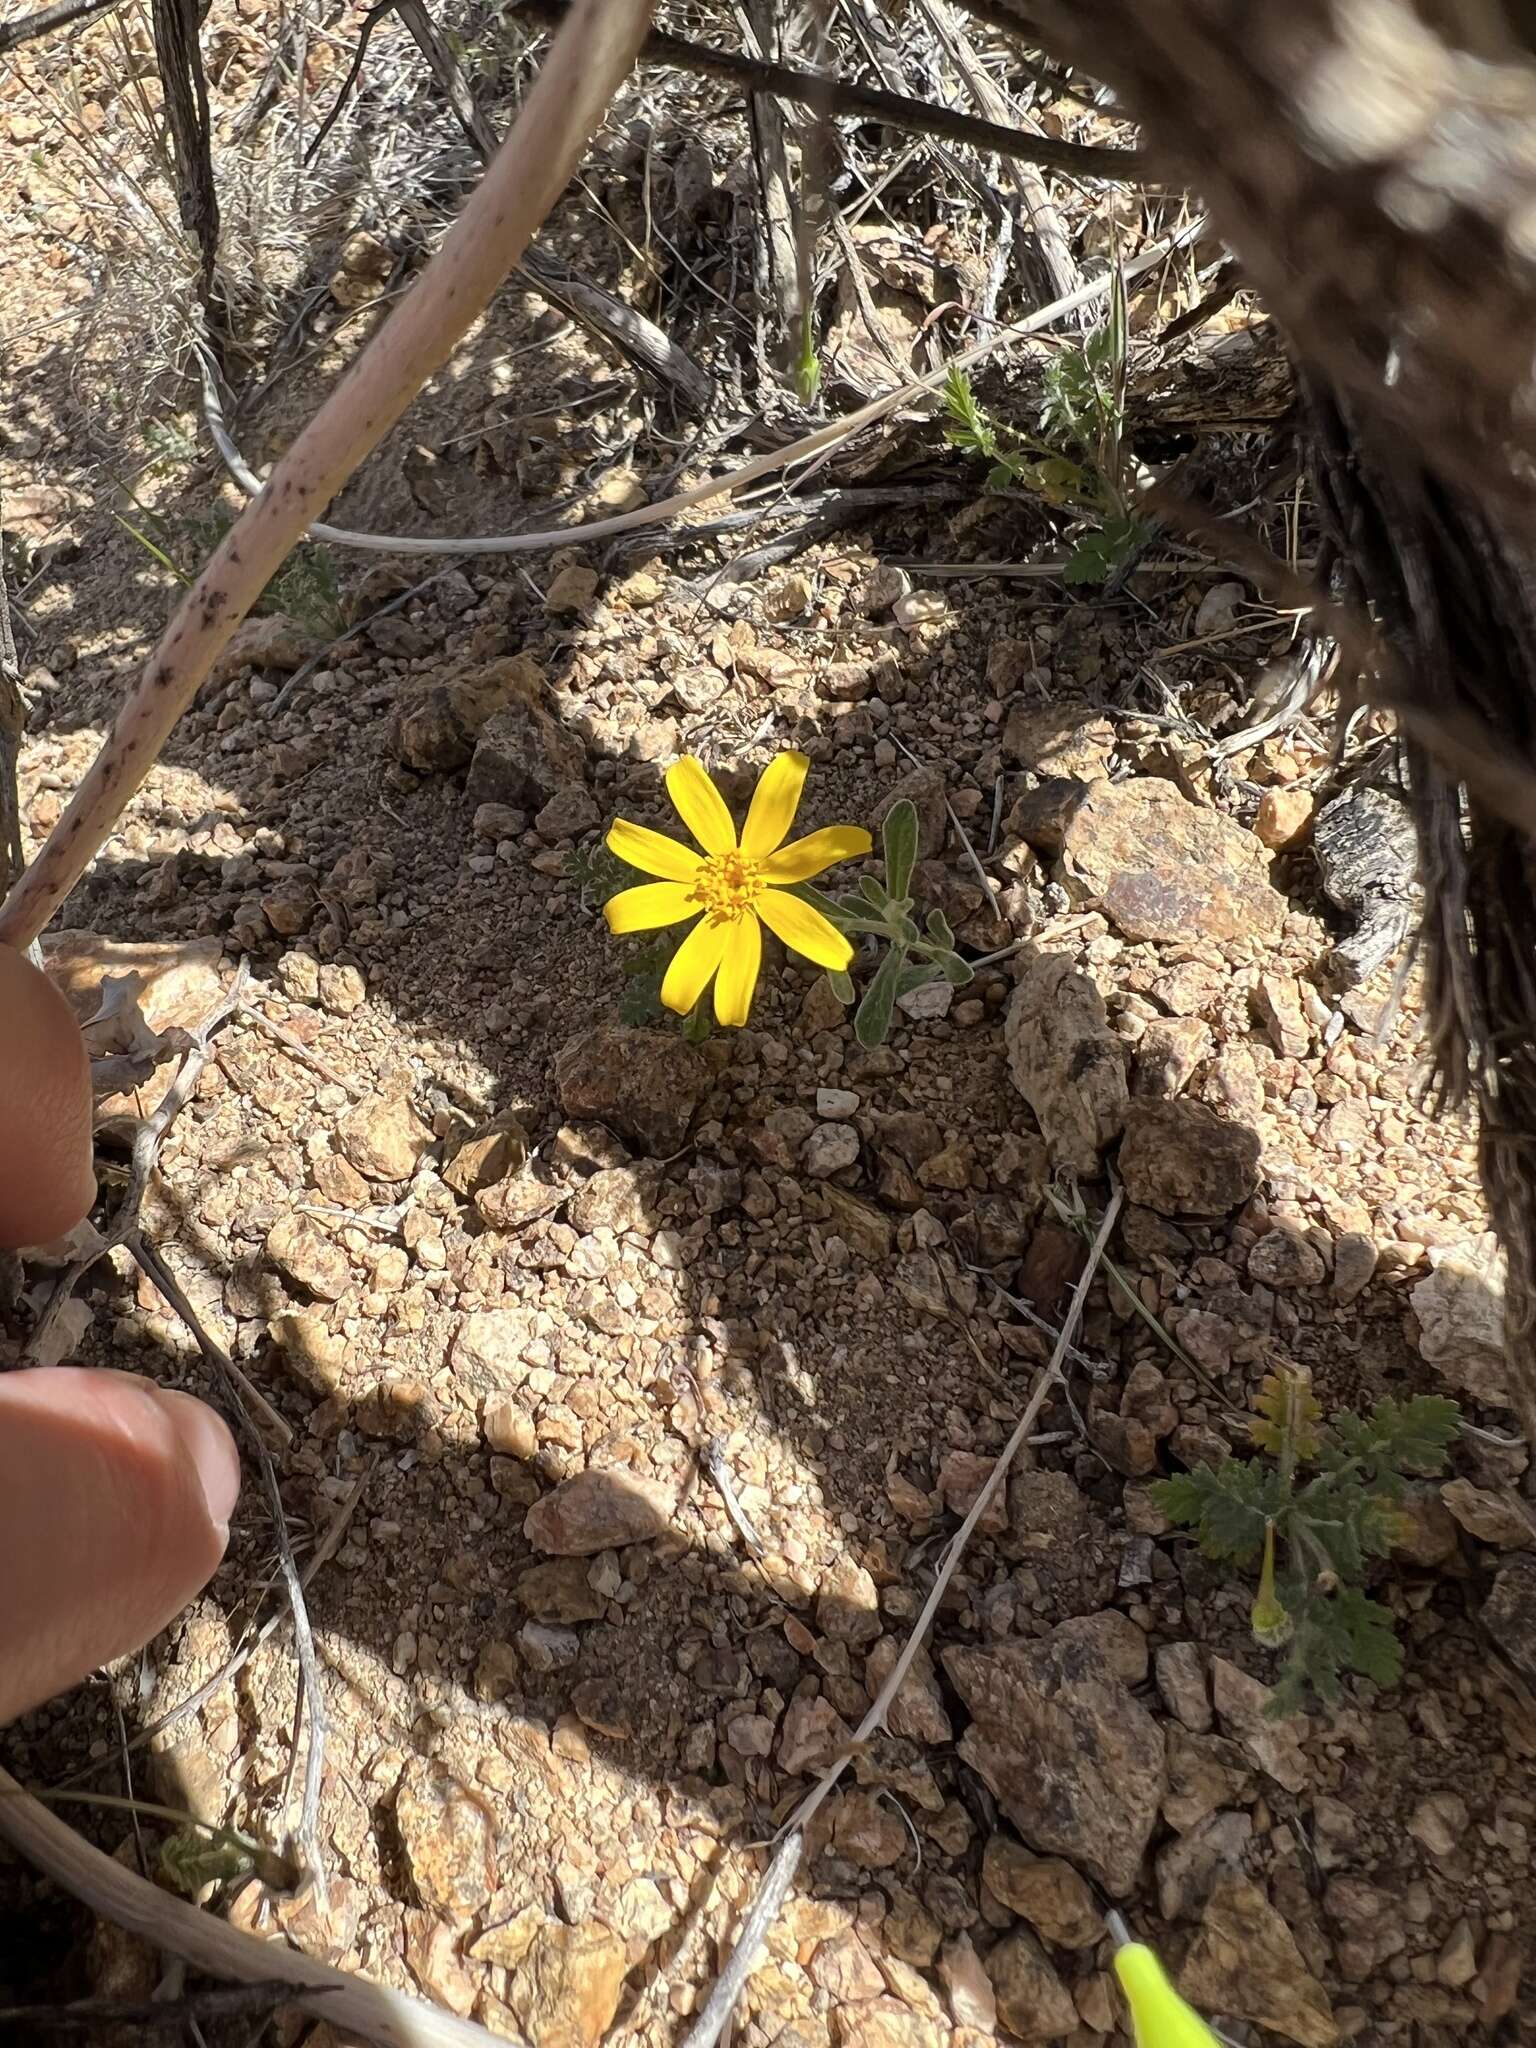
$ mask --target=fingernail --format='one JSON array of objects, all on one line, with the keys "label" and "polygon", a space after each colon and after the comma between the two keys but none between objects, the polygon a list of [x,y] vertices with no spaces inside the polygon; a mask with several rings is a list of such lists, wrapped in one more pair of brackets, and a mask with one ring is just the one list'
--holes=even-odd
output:
[{"label": "fingernail", "polygon": [[198,1474],[209,1518],[226,1539],[229,1521],[240,1491],[241,1476],[237,1451],[229,1429],[215,1411],[204,1402],[176,1390],[158,1389],[155,1396],[169,1413],[177,1433]]}]

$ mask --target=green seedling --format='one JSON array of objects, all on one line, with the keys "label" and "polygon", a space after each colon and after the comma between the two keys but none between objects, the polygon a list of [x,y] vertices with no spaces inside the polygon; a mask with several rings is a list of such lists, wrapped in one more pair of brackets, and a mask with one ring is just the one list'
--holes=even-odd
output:
[{"label": "green seedling", "polygon": [[1386,1557],[1402,1535],[1409,1476],[1437,1474],[1461,1425],[1458,1404],[1437,1395],[1378,1400],[1368,1416],[1338,1411],[1325,1423],[1306,1374],[1288,1367],[1265,1377],[1250,1432],[1260,1456],[1201,1466],[1152,1486],[1153,1499],[1172,1523],[1195,1530],[1206,1556],[1240,1566],[1260,1564],[1260,1578],[1250,1617],[1256,1639],[1267,1648],[1288,1650],[1270,1710],[1275,1717],[1300,1711],[1311,1688],[1326,1704],[1338,1699],[1342,1673],[1353,1672],[1388,1687],[1401,1676],[1402,1654],[1389,1611],[1363,1589],[1370,1559]]},{"label": "green seedling", "polygon": [[[941,979],[958,989],[973,978],[973,968],[955,952],[955,935],[940,910],[920,911],[909,892],[918,849],[918,817],[914,804],[904,797],[891,806],[881,829],[885,879],[862,876],[856,893],[835,898],[802,884],[797,891],[850,939],[871,938],[887,948],[855,1011],[854,1030],[859,1043],[869,1049],[885,1043],[900,997]],[[855,988],[850,974],[833,972],[827,977],[838,999],[846,1005],[855,1001]]]},{"label": "green seedling", "polygon": [[1134,513],[1135,466],[1126,449],[1124,428],[1128,353],[1128,317],[1123,278],[1117,266],[1107,319],[1079,345],[1058,351],[1045,366],[1037,438],[999,428],[981,406],[966,375],[952,367],[943,390],[950,444],[989,463],[988,489],[1024,488],[1070,516],[1072,545],[1062,574],[1068,584],[1103,584],[1126,568],[1148,536],[1148,528]]}]

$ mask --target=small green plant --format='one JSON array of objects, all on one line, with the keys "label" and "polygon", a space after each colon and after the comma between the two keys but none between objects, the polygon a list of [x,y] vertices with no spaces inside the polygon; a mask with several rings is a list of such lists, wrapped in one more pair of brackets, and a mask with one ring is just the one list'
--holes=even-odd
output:
[{"label": "small green plant", "polygon": [[[641,1027],[656,1021],[664,1015],[660,999],[660,985],[675,947],[675,938],[663,930],[626,947],[620,966],[626,982],[618,1004],[621,1023]],[[614,896],[646,879],[600,842],[573,850],[565,860],[565,876],[577,888],[583,910],[598,910]]]},{"label": "small green plant", "polygon": [[[883,1044],[891,1028],[896,1003],[901,996],[936,981],[946,980],[957,989],[972,980],[973,968],[955,952],[955,935],[940,910],[929,910],[923,919],[909,892],[918,846],[918,816],[911,799],[901,798],[891,807],[881,828],[885,879],[862,876],[857,893],[835,899],[802,884],[797,891],[850,939],[868,937],[884,941],[888,948],[857,1007],[854,1024],[856,1038],[868,1049]],[[827,979],[843,1004],[854,1002],[855,986],[847,972],[830,972]]]},{"label": "small green plant", "polygon": [[[258,613],[280,612],[292,618],[323,639],[335,639],[345,632],[348,622],[333,556],[322,543],[304,542],[294,549],[264,589],[253,609]],[[190,588],[197,572],[225,536],[234,521],[221,509],[210,515],[189,515],[172,523],[130,496],[140,523],[117,513],[118,523],[153,559],[185,588]]]},{"label": "small green plant", "polygon": [[1301,1710],[1310,1686],[1327,1703],[1338,1698],[1341,1674],[1350,1670],[1387,1687],[1401,1675],[1402,1659],[1390,1612],[1362,1590],[1369,1558],[1387,1556],[1401,1533],[1408,1476],[1437,1474],[1461,1423],[1457,1403],[1437,1396],[1379,1399],[1368,1416],[1339,1411],[1325,1423],[1306,1374],[1288,1368],[1265,1376],[1250,1434],[1262,1457],[1202,1466],[1152,1486],[1153,1499],[1172,1523],[1195,1530],[1205,1555],[1241,1566],[1260,1560],[1260,1580],[1250,1616],[1255,1636],[1266,1648],[1290,1647],[1269,1711],[1276,1717]]},{"label": "small green plant", "polygon": [[798,356],[794,368],[794,378],[797,394],[803,404],[809,406],[814,403],[819,392],[822,373],[816,342],[813,310],[808,306],[802,314]]},{"label": "small green plant", "polygon": [[1107,320],[1080,345],[1058,351],[1046,365],[1037,441],[1001,430],[983,410],[964,371],[951,367],[944,390],[950,444],[989,462],[989,489],[1026,488],[1072,516],[1071,546],[1062,580],[1076,584],[1103,584],[1124,568],[1147,538],[1148,528],[1134,513],[1135,467],[1125,448],[1124,431],[1128,334],[1124,279],[1116,267]]}]

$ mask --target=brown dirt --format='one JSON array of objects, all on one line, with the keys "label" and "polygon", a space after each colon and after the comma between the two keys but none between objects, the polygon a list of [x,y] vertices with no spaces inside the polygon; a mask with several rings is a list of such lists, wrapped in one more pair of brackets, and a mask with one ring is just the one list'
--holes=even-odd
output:
[{"label": "brown dirt", "polygon": [[[1216,1394],[1100,1279],[1078,1342],[1093,1365],[1046,1405],[1032,1461],[1070,1483],[1079,1533],[980,1532],[943,1606],[933,1649],[1041,1637],[1068,1617],[1118,1608],[1156,1649],[1179,1642],[1273,1678],[1245,1622],[1250,1591],[1161,1525],[1118,1427],[1127,1375],[1151,1367],[1172,1410],[1156,1470],[1230,1442],[1277,1357],[1309,1368],[1326,1407],[1439,1388],[1409,1300],[1429,1254],[1485,1227],[1469,1132],[1418,1107],[1415,991],[1377,1042],[1392,965],[1323,1032],[1322,960],[1339,929],[1305,849],[1274,858],[1284,929],[1262,956],[1237,937],[1135,942],[992,827],[1028,781],[1002,742],[1011,712],[1054,705],[1096,773],[1164,776],[1249,825],[1264,787],[1332,787],[1324,737],[1269,740],[1213,779],[1189,721],[1231,716],[1288,624],[1251,607],[1245,633],[1206,645],[1194,615],[1220,573],[1166,552],[1114,598],[997,577],[916,582],[946,595],[942,616],[906,631],[857,601],[876,563],[1023,558],[1037,513],[996,500],[896,515],[727,589],[712,579],[740,543],[610,561],[582,615],[554,616],[543,599],[562,558],[469,563],[375,626],[367,616],[410,577],[341,562],[350,633],[274,713],[283,673],[246,669],[206,688],[66,917],[116,939],[218,938],[251,961],[257,1010],[311,1047],[323,1069],[239,1016],[166,1144],[147,1220],[187,1290],[293,1433],[279,1460],[294,1540],[314,1541],[359,1480],[357,1512],[310,1594],[331,1717],[320,1828],[335,1883],[331,1914],[248,1883],[218,1909],[370,1974],[553,2042],[553,2019],[486,1932],[528,1908],[623,1949],[614,2040],[672,2041],[712,1977],[771,1833],[810,1783],[782,1747],[815,1699],[855,1725],[968,1500],[965,1478],[1002,1447],[1050,1344],[1008,1301],[1057,1319],[1075,1255],[1043,1207],[1044,1147],[1009,1071],[1003,1013],[1017,973],[1038,955],[1064,951],[1103,993],[1112,1029],[1132,1048],[1174,1009],[1205,1018],[1211,1042],[1181,1086],[1258,1133],[1260,1191],[1221,1219],[1172,1226],[1140,1211],[1113,1253],[1165,1329],[1198,1311]],[[805,824],[868,818],[916,759],[930,766],[1007,896],[1000,959],[943,1016],[864,1053],[810,970],[772,950],[750,1029],[708,1044],[709,1079],[687,1142],[607,1224],[566,1221],[578,1174],[544,1217],[494,1229],[441,1176],[455,1134],[512,1110],[542,1159],[571,1152],[553,1062],[574,1036],[617,1015],[621,955],[566,863],[602,830],[477,838],[463,779],[402,766],[390,723],[404,692],[510,653],[533,657],[583,749],[595,813],[665,820],[659,764],[687,750],[743,779],[786,744],[813,758]],[[1492,2038],[1530,1940],[1530,1694],[1477,1615],[1502,1556],[1449,1524],[1437,1563],[1394,1562],[1375,1590],[1398,1613],[1408,1671],[1394,1694],[1359,1687],[1305,1727],[1300,1785],[1283,1786],[1236,1740],[1211,1805],[1252,1822],[1240,1860],[1288,1925],[1345,2038],[1388,2045]],[[998,1806],[957,1745],[968,1717],[936,1654],[928,1723],[856,1760],[743,2008],[745,2042],[977,2044],[975,2017],[940,1969],[1017,1924],[980,1872]],[[15,346],[4,486],[72,492],[18,523],[37,565],[19,595],[35,710],[21,785],[32,843],[50,827],[169,602],[170,583],[111,519],[123,471],[104,449],[102,388],[116,344],[79,326],[87,292],[66,232],[23,204],[33,174],[11,166],[6,214],[34,220],[6,293],[39,327]],[[419,531],[484,530],[562,497],[590,517],[593,482],[621,464],[658,489],[669,451],[629,372],[512,294],[333,517]],[[120,1739],[184,1700],[274,1603],[271,1532],[253,1486],[214,1586],[150,1651],[7,1731],[8,1765],[37,1784],[80,1770],[121,1791]],[[293,1821],[294,1659],[285,1629],[139,1764],[160,1797],[277,1841]],[[587,1468],[633,1470],[675,1500],[665,1532],[529,1583],[528,1507]],[[111,1935],[72,1958],[79,1923],[14,1867],[0,1885],[23,1939],[0,1941],[0,1989],[154,1983],[154,1958]],[[203,1389],[194,1346],[155,1290],[118,1262],[89,1281],[86,1355]],[[354,1186],[337,1167],[337,1126],[354,1096],[407,1097],[436,1141],[409,1180]],[[359,333],[326,339],[242,433],[253,461],[284,439]],[[503,1378],[527,1456],[509,1456],[460,1333],[487,1311],[517,1319]],[[345,1264],[338,1299],[314,1299],[268,1256],[273,1224],[301,1209]],[[172,410],[157,393],[134,394],[131,442],[159,508],[214,501],[207,462],[152,456],[140,430]],[[1116,2026],[1104,1945],[1046,1944],[1088,2045]],[[1175,1835],[1160,1819],[1130,1913],[1175,1961],[1205,1924],[1198,1886],[1165,1924],[1154,1874]],[[855,1090],[859,1160],[822,1183],[801,1150],[826,1087]],[[1251,1278],[1248,1254],[1276,1223],[1307,1234],[1325,1275],[1287,1290]],[[958,925],[983,908],[962,843],[940,809],[931,884]],[[1254,1009],[1261,974],[1313,991],[1302,1051],[1282,1052]],[[271,1332],[293,1310],[329,1335],[327,1393]],[[698,1456],[713,1436],[767,1554],[752,1559]],[[1347,1305],[1331,1287],[1337,1241],[1354,1231],[1377,1247],[1374,1277]],[[1497,1491],[1524,1461],[1468,1440],[1455,1468]],[[568,245],[607,247],[607,283],[625,283],[621,246],[571,209]],[[724,290],[734,226],[717,225],[694,252]],[[832,1597],[853,1565],[873,1607],[850,1628]],[[602,175],[635,211],[627,156],[612,142]],[[1165,1690],[1136,1683],[1161,1727],[1179,1725]],[[118,1818],[82,1824],[111,1849],[132,1841]]]}]

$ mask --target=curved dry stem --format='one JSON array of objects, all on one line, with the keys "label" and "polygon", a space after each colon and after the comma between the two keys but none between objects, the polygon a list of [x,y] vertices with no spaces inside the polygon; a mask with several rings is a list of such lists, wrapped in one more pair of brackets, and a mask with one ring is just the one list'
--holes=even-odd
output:
[{"label": "curved dry stem", "polygon": [[576,0],[506,141],[426,270],[278,464],[265,488],[247,507],[182,601],[104,745],[34,864],[0,908],[0,940],[22,948],[41,932],[109,834],[217,657],[288,553],[453,350],[522,254],[569,178],[631,64],[649,23],[650,0]]},{"label": "curved dry stem", "polygon": [[279,1942],[260,1940],[165,1892],[84,1841],[0,1768],[0,1839],[5,1840],[96,1913],[213,1976],[253,1983],[286,1982],[294,1987],[294,2004],[345,2033],[351,2031],[392,2048],[506,2048],[505,2039],[409,1996],[332,1968]]}]

